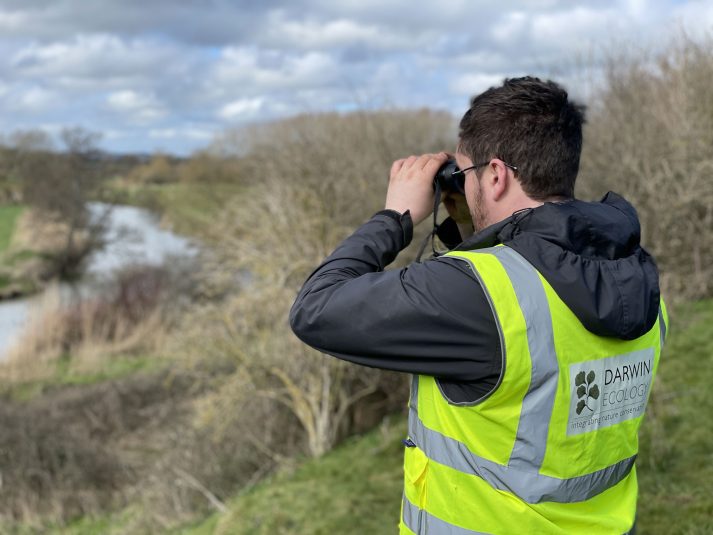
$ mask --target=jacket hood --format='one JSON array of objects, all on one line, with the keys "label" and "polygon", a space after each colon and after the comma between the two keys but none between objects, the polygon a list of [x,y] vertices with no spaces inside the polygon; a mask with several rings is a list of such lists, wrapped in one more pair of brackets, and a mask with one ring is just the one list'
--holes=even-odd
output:
[{"label": "jacket hood", "polygon": [[523,210],[475,235],[461,244],[457,249],[468,250],[503,243],[517,251],[538,270],[587,329],[598,335],[630,340],[645,334],[654,326],[658,315],[660,293],[657,268],[653,259],[640,245],[640,226],[636,212],[632,205],[619,195],[609,191],[599,203],[574,200],[553,203],[548,202],[539,207]]}]

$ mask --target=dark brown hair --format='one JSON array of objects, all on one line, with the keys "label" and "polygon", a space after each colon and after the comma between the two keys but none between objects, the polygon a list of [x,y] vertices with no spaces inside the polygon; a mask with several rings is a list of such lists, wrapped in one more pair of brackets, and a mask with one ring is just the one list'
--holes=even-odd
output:
[{"label": "dark brown hair", "polygon": [[528,76],[520,78],[505,79],[502,86],[491,88],[471,99],[470,107],[460,122],[460,151],[476,163],[498,158],[517,167],[516,177],[520,182],[525,193],[532,199],[541,200],[556,196],[573,197],[575,180],[578,172],[582,141],[582,125],[584,121],[585,106],[569,101],[567,92],[557,83]]}]

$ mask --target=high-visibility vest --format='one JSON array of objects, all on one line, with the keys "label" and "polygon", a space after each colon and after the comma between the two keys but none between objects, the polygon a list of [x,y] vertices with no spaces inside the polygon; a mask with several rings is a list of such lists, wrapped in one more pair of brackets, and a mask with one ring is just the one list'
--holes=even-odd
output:
[{"label": "high-visibility vest", "polygon": [[665,338],[667,317],[662,299],[656,324],[645,335],[630,341],[596,335],[587,330],[537,270],[513,249],[503,245],[485,249],[447,253],[468,262],[482,285],[496,319],[503,355],[503,370],[498,384],[489,395],[470,404],[449,401],[433,376],[414,376],[409,404],[409,438],[405,441],[404,484],[400,533],[437,535],[494,534],[622,534],[630,532],[636,518],[637,480],[634,463],[638,450],[638,433]]}]

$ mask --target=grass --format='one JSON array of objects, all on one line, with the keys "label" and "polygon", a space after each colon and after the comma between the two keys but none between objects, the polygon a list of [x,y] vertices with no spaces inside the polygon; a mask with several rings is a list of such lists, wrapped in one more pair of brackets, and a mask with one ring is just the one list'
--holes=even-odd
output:
[{"label": "grass", "polygon": [[642,441],[640,458],[638,462],[640,485],[639,512],[641,533],[667,533],[708,534],[713,532],[713,397],[710,392],[713,379],[713,299],[681,306],[673,317],[670,335],[662,358],[650,409],[641,434]]},{"label": "grass", "polygon": [[116,514],[97,517],[84,517],[65,527],[58,527],[53,533],[60,535],[117,535],[125,533],[128,525],[129,525],[135,512],[130,508]]},{"label": "grass", "polygon": [[6,205],[4,206],[0,206],[0,253],[6,250],[11,242],[14,232],[17,220],[20,215],[25,209],[25,207],[21,205]]},{"label": "grass", "polygon": [[127,525],[131,520],[132,510],[129,508],[115,515],[107,515],[94,518],[92,517],[84,517],[66,526],[56,526],[50,525],[36,528],[28,527],[20,527],[16,525],[4,525],[0,522],[0,533],[11,535],[39,535],[48,533],[52,533],[56,535],[119,535],[125,533]]},{"label": "grass", "polygon": [[38,380],[19,382],[6,382],[0,390],[5,396],[17,401],[26,401],[42,394],[47,388],[57,388],[65,386],[90,385],[110,380],[123,378],[135,373],[155,371],[166,365],[165,359],[160,358],[149,355],[116,355],[103,360],[89,371],[78,371],[72,365],[71,355],[66,354],[46,365],[54,365],[53,373],[48,377]]},{"label": "grass", "polygon": [[361,437],[352,438],[321,459],[308,461],[291,470],[287,469],[271,477],[251,490],[234,498],[228,503],[229,511],[222,516],[215,515],[200,525],[176,531],[181,535],[234,534],[313,534],[352,533],[357,534],[396,533],[399,515],[402,485],[402,439],[406,434],[405,417],[397,417],[397,424],[386,419],[381,427]]},{"label": "grass", "polygon": [[[230,499],[227,504],[229,511],[222,515],[216,514],[170,531],[170,535],[227,535],[296,534],[325,535],[335,533],[374,534],[396,532],[400,507],[402,483],[402,439],[406,432],[406,416],[393,416],[385,419],[380,427],[360,437],[353,437],[320,459],[296,461],[252,488],[244,491]],[[61,535],[82,535],[145,534],[141,530],[137,532],[131,526],[140,516],[140,510],[130,506],[121,511],[91,518],[85,517],[63,527],[47,526],[43,532]],[[15,526],[17,535],[40,533],[29,530],[19,532]]]},{"label": "grass", "polygon": [[[682,306],[672,316],[671,334],[664,352],[651,401],[641,433],[641,453],[637,464],[640,484],[638,527],[640,534],[713,534],[713,398],[710,394],[713,376],[713,299]],[[354,438],[321,459],[308,461],[293,471],[281,472],[228,502],[229,511],[223,515],[214,515],[201,524],[178,531],[181,535],[291,533],[297,534],[348,533],[390,534],[396,532],[402,483],[402,439],[406,429],[402,423],[387,426],[385,433],[377,430],[360,438]]]},{"label": "grass", "polygon": [[23,263],[42,254],[28,249],[16,250],[10,248],[17,226],[18,219],[27,207],[22,205],[2,205],[0,211],[0,293],[4,292],[15,295],[23,295],[33,293],[39,289],[36,281],[26,275],[23,271]]},{"label": "grass", "polygon": [[39,252],[27,249],[22,249],[17,251],[13,251],[6,256],[4,260],[7,265],[13,266],[18,263],[37,257],[47,256],[47,253]]},{"label": "grass", "polygon": [[207,228],[215,219],[215,214],[225,207],[225,199],[235,196],[242,188],[231,183],[225,184],[212,184],[208,185],[189,183],[176,183],[153,187],[162,212],[174,226],[174,230],[180,233],[192,234],[199,229]]},{"label": "grass", "polygon": [[245,190],[244,186],[233,183],[214,183],[206,184],[190,182],[178,182],[162,184],[126,184],[117,179],[107,183],[105,195],[119,203],[140,206],[161,213],[163,218],[172,225],[172,230],[180,234],[200,237],[202,232],[211,226],[217,213],[224,209],[227,199],[234,198]]}]

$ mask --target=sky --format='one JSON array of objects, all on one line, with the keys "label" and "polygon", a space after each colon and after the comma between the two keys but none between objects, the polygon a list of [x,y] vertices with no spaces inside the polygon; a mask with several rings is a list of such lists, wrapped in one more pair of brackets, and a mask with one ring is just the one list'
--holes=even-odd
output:
[{"label": "sky", "polygon": [[677,1],[607,0],[585,2],[546,0],[488,2],[477,0],[291,0],[0,0],[0,133],[39,128],[55,134],[67,126],[79,126],[102,133],[100,146],[111,153],[164,151],[184,156],[209,144],[215,136],[226,129],[311,112],[364,109],[425,107],[447,110],[460,117],[467,107],[469,98],[508,77],[530,74],[561,80],[573,95],[588,98],[582,72],[595,73],[601,57],[621,47],[656,48],[680,30],[700,36],[713,31],[713,2],[706,0]]}]

